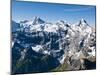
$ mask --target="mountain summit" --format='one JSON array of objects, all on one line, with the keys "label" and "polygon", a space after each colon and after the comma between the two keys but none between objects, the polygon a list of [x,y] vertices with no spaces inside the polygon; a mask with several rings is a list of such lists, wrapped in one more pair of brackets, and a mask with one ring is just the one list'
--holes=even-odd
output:
[{"label": "mountain summit", "polygon": [[88,25],[86,21],[85,19],[84,21],[83,17],[79,22],[78,26],[79,25],[80,26],[84,26]]},{"label": "mountain summit", "polygon": [[46,22],[44,21],[40,18],[39,17],[35,17],[33,23],[33,25],[40,24],[42,24]]}]

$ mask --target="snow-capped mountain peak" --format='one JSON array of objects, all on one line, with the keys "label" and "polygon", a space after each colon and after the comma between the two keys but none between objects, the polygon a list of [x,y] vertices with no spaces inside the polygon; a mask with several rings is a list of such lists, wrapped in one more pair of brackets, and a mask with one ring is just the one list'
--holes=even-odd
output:
[{"label": "snow-capped mountain peak", "polygon": [[35,17],[33,23],[33,25],[40,24],[42,24],[46,22],[44,21],[40,18],[39,17]]},{"label": "snow-capped mountain peak", "polygon": [[82,23],[86,23],[86,19],[85,21],[82,17],[81,22]]},{"label": "snow-capped mountain peak", "polygon": [[84,21],[83,17],[79,22],[78,26],[83,27],[88,25],[86,21],[85,19]]}]

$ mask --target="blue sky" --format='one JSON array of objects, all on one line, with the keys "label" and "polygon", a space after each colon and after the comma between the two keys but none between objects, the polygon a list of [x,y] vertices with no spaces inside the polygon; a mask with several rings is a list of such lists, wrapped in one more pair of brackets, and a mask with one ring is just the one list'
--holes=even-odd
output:
[{"label": "blue sky", "polygon": [[21,20],[30,20],[34,19],[35,16],[37,16],[46,21],[51,22],[55,22],[59,20],[66,20],[70,23],[72,23],[72,24],[77,22],[82,19],[82,18],[86,20],[88,24],[94,26],[95,24],[95,18],[96,14],[95,16],[96,7],[94,6],[84,5],[80,5],[64,4],[48,3],[31,2],[26,2],[14,1],[12,3],[12,20],[17,21],[17,22]]}]

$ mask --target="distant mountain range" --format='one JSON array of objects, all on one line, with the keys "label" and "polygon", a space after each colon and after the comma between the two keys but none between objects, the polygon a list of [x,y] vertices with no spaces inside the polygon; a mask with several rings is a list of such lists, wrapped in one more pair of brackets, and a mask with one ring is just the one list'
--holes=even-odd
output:
[{"label": "distant mountain range", "polygon": [[38,17],[35,17],[33,21],[25,20],[18,23],[17,23],[14,21],[12,21],[12,72],[13,74],[26,73],[33,73],[46,72],[59,71],[76,70],[95,69],[96,67],[96,41],[95,28],[91,27],[86,21],[87,20],[81,19],[78,23],[70,25],[72,24],[70,24],[66,21],[61,20],[55,23],[53,23],[47,22]]}]

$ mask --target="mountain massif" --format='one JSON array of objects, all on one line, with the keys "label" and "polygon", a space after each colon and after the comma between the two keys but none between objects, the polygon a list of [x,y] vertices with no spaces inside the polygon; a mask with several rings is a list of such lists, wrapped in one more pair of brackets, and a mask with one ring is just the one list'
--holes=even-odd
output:
[{"label": "mountain massif", "polygon": [[85,21],[87,20],[81,19],[78,23],[74,24],[71,24],[66,21],[61,20],[55,23],[53,23],[47,22],[38,17],[36,17],[31,21],[27,20],[21,21],[18,23],[17,23],[14,21],[12,21],[12,74],[33,73],[47,72],[62,71],[67,71],[82,70],[86,70],[95,69],[96,67],[96,33],[95,28],[94,28]]}]

